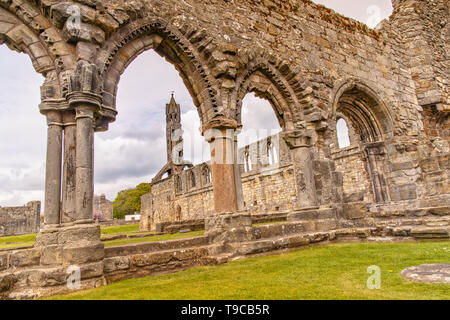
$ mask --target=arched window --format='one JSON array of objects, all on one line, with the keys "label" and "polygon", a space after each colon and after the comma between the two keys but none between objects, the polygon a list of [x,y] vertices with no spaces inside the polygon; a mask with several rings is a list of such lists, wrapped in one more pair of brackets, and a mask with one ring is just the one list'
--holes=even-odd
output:
[{"label": "arched window", "polygon": [[195,188],[196,184],[195,177],[195,175],[193,171],[189,171],[188,176],[189,181],[190,185],[190,189]]},{"label": "arched window", "polygon": [[212,178],[211,171],[207,165],[205,165],[202,169],[202,175],[203,185],[207,185],[211,183],[212,182]]},{"label": "arched window", "polygon": [[250,154],[248,146],[245,150],[244,154],[245,168],[245,172],[249,172],[252,171],[252,163]]},{"label": "arched window", "polygon": [[175,188],[177,193],[181,193],[183,191],[182,184],[182,180],[180,176],[178,175],[176,176],[175,177]]},{"label": "arched window", "polygon": [[268,164],[272,166],[278,163],[278,157],[276,148],[272,140],[272,137],[269,137],[267,141],[267,150]]},{"label": "arched window", "polygon": [[336,128],[337,130],[337,136],[338,144],[340,149],[345,148],[350,146],[350,140],[349,129],[346,121],[342,118],[340,118],[337,122]]},{"label": "arched window", "polygon": [[277,117],[271,104],[268,100],[260,98],[253,93],[248,93],[242,101],[242,107],[241,122],[243,126],[242,132],[239,136],[239,146],[241,148],[256,142],[261,141],[269,137],[276,135],[282,131]]}]

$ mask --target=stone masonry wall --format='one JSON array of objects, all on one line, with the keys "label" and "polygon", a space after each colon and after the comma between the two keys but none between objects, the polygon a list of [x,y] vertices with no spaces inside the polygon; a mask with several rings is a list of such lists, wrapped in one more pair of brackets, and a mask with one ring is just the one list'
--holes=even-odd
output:
[{"label": "stone masonry wall", "polygon": [[[239,149],[244,203],[245,208],[252,214],[262,214],[270,212],[285,212],[293,210],[296,196],[293,171],[291,160],[290,151],[285,142],[277,135],[251,144]],[[183,172],[152,184],[152,192],[141,198],[142,207],[141,212],[142,216],[141,229],[145,230],[154,229],[157,223],[203,219],[212,215],[214,206],[212,185],[205,175],[211,171],[208,163],[203,163]],[[270,163],[267,158],[271,154],[267,152],[268,140],[273,147],[273,152],[275,163]],[[246,161],[252,161],[251,170],[247,171]],[[177,178],[181,183],[181,188],[176,188]],[[245,151],[250,152],[245,160]]]},{"label": "stone masonry wall", "polygon": [[108,200],[107,200],[105,195],[100,195],[102,196],[94,196],[93,203],[94,218],[99,220],[100,222],[113,220],[113,202]]},{"label": "stone masonry wall", "polygon": [[29,202],[26,206],[18,207],[0,207],[0,237],[5,236],[9,236],[26,234],[39,232],[40,228],[40,218],[41,204],[38,200],[33,202]]}]

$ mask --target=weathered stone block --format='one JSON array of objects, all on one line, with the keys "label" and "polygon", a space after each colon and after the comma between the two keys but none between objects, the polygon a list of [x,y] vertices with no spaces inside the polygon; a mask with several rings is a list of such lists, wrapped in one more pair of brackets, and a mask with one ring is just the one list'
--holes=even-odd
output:
[{"label": "weathered stone block", "polygon": [[126,270],[130,268],[130,259],[127,257],[111,257],[113,258],[108,258],[104,259],[104,272],[107,273],[113,272],[115,271]]},{"label": "weathered stone block", "polygon": [[89,279],[93,278],[100,277],[103,275],[104,270],[104,266],[103,261],[99,261],[101,262],[89,263],[91,264],[85,264],[80,266],[80,270],[81,280]]},{"label": "weathered stone block", "polygon": [[43,266],[61,265],[63,262],[63,249],[61,246],[55,245],[51,245],[44,247],[41,249],[41,253],[40,264]]},{"label": "weathered stone block", "polygon": [[72,244],[67,245],[63,247],[63,262],[66,264],[74,264],[78,265],[88,263],[101,261],[104,257],[104,244],[100,242],[83,242],[76,242]]},{"label": "weathered stone block", "polygon": [[10,253],[0,253],[0,272],[7,269],[8,268],[9,254]]},{"label": "weathered stone block", "polygon": [[[26,279],[27,286],[36,287],[46,287],[58,285],[66,284],[68,275],[66,272],[65,268],[60,267],[56,268],[45,268],[23,271],[19,277],[20,278]],[[23,280],[21,282],[23,285]]]},{"label": "weathered stone block", "polygon": [[37,249],[31,249],[16,251],[11,253],[10,258],[10,266],[18,268],[23,267],[39,265],[40,257],[40,249],[36,248]]},{"label": "weathered stone block", "polygon": [[92,242],[99,241],[100,237],[100,225],[96,224],[91,224],[89,225],[83,225],[70,227],[62,230],[58,233],[58,244],[63,245],[68,244],[79,241],[85,241]]},{"label": "weathered stone block", "polygon": [[296,236],[294,237],[290,237],[288,240],[288,248],[294,248],[308,245],[310,242],[310,240],[305,236]]},{"label": "weathered stone block", "polygon": [[368,208],[366,203],[362,202],[355,202],[353,203],[344,203],[343,205],[342,218],[347,219],[360,219],[365,217],[369,213]]},{"label": "weathered stone block", "polygon": [[409,184],[405,185],[395,186],[390,186],[390,190],[391,200],[393,201],[412,200],[417,198],[416,188],[416,184]]},{"label": "weathered stone block", "polygon": [[0,298],[2,297],[1,295],[11,290],[14,286],[17,281],[17,278],[12,274],[0,274]]},{"label": "weathered stone block", "polygon": [[35,247],[44,247],[58,244],[58,236],[57,232],[45,233],[47,232],[42,232],[38,234],[35,240]]}]

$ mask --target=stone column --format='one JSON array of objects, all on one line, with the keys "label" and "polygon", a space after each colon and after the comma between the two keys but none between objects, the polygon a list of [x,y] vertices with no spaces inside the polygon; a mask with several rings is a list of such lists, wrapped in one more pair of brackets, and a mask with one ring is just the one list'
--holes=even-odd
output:
[{"label": "stone column", "polygon": [[244,207],[244,201],[242,183],[241,173],[239,160],[238,141],[238,136],[241,132],[241,128],[239,128],[235,131],[234,140],[234,164],[235,180],[236,190],[237,210],[242,212],[245,208]]},{"label": "stone column", "polygon": [[79,105],[76,109],[76,201],[75,199],[76,217],[77,223],[87,223],[93,221],[93,207],[94,185],[93,167],[94,155],[94,110],[88,105]]},{"label": "stone column", "polygon": [[67,112],[63,114],[64,128],[64,157],[63,166],[62,209],[62,223],[70,223],[76,221],[76,139],[77,131],[75,114],[71,112]]},{"label": "stone column", "polygon": [[379,151],[380,145],[376,143],[371,146],[366,146],[366,153],[369,171],[374,192],[375,200],[376,203],[383,203],[388,200],[387,195],[387,191],[383,185],[381,181],[381,175],[378,168],[378,162],[376,158],[377,155],[380,154],[380,149]]},{"label": "stone column", "polygon": [[236,173],[235,168],[239,169],[235,160],[235,132],[233,128],[222,127],[211,129],[209,140],[211,151],[211,165],[214,201],[215,214],[228,213],[233,213],[238,211],[238,203]]},{"label": "stone column", "polygon": [[45,194],[45,211],[44,222],[47,227],[54,227],[59,226],[60,222],[61,183],[62,148],[62,118],[60,113],[56,111],[50,111],[46,113],[48,126],[47,147]]},{"label": "stone column", "polygon": [[[213,248],[211,254],[219,254],[224,252],[233,248],[233,243],[237,243],[253,240],[256,236],[252,227],[252,220],[250,214],[244,211],[242,190],[237,151],[236,121],[227,119],[216,119],[204,134],[210,144],[211,150],[211,166],[213,187],[214,205],[214,215],[205,219],[206,234],[212,243],[221,244]],[[231,250],[238,252],[238,244]]]},{"label": "stone column", "polygon": [[287,143],[291,150],[294,172],[297,197],[297,202],[294,210],[305,210],[318,208],[316,188],[315,184],[311,148],[311,136],[306,132],[297,132],[293,131],[285,133],[283,137]]}]

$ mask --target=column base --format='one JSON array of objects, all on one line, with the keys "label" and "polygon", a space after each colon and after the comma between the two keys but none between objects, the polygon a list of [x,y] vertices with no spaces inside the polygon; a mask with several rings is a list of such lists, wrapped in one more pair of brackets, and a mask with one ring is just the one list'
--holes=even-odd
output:
[{"label": "column base", "polygon": [[[48,295],[72,292],[79,289],[90,289],[106,284],[104,273],[104,262],[105,252],[104,245],[100,238],[100,225],[92,223],[75,225],[46,226],[42,232],[38,234],[33,248],[13,253],[16,257],[12,266],[4,272],[0,273],[0,282],[5,279],[9,281],[9,285],[5,288],[0,288],[0,296],[10,299],[33,299]],[[79,283],[81,288],[73,287],[74,283]]]},{"label": "column base", "polygon": [[255,240],[254,228],[252,226],[252,221],[251,214],[247,212],[239,212],[237,213],[222,213],[205,219],[205,224],[206,234],[212,243],[233,243]]},{"label": "column base", "polygon": [[84,264],[99,263],[103,264],[103,259],[105,254],[104,249],[104,245],[100,238],[100,226],[97,224],[87,224],[68,226],[62,226],[57,229],[48,229],[38,234],[35,243],[35,248],[40,248],[40,266],[50,267],[61,266],[68,266],[75,265],[80,267]]}]

